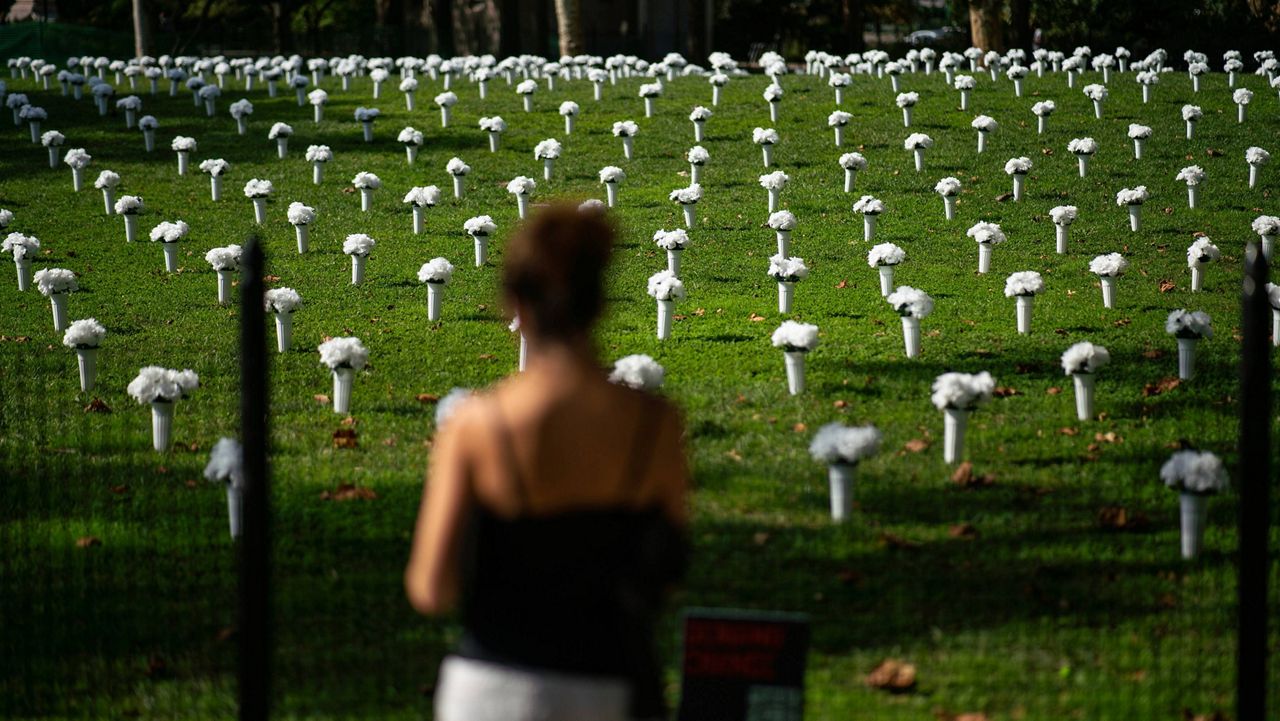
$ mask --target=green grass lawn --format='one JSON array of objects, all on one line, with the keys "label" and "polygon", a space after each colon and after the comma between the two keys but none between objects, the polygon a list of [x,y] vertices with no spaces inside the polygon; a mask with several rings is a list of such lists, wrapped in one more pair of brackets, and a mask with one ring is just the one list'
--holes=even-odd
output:
[{"label": "green grass lawn", "polygon": [[[645,120],[636,78],[620,82],[595,103],[585,80],[540,89],[527,115],[512,87],[495,80],[485,102],[464,82],[447,131],[430,101],[439,86],[424,79],[413,114],[390,82],[377,102],[363,78],[344,93],[332,79],[325,121],[317,125],[288,91],[275,100],[256,90],[248,136],[238,136],[226,108],[243,93],[227,89],[212,120],[186,94],[142,97],[161,125],[152,155],[118,115],[10,80],[50,113],[46,124],[95,157],[78,195],[65,166],[49,170],[46,151],[0,113],[0,205],[17,215],[9,230],[37,235],[44,245],[35,267],[69,267],[81,276],[69,318],[95,317],[108,328],[96,392],[111,413],[84,413],[92,397],[78,393],[75,356],[53,331],[48,302],[33,290],[19,294],[7,260],[0,286],[0,706],[13,718],[227,718],[234,712],[234,563],[222,488],[200,477],[211,445],[238,432],[237,309],[218,307],[206,250],[261,234],[273,283],[302,293],[292,352],[272,357],[278,712],[288,718],[420,718],[429,714],[435,667],[458,634],[455,623],[416,618],[403,598],[400,581],[433,431],[432,408],[417,396],[489,384],[514,370],[518,348],[496,296],[504,239],[518,223],[505,183],[519,173],[538,178],[535,199],[605,197],[595,174],[610,163],[627,170],[615,216],[622,227],[599,344],[602,362],[647,352],[667,368],[666,393],[685,409],[695,476],[693,571],[674,604],[806,611],[814,623],[807,696],[808,719],[928,719],[978,711],[993,719],[1172,719],[1233,709],[1235,496],[1214,498],[1203,558],[1179,560],[1177,496],[1160,485],[1158,467],[1181,440],[1218,453],[1235,468],[1240,271],[1253,217],[1276,213],[1277,168],[1265,168],[1258,189],[1247,189],[1246,146],[1280,151],[1275,95],[1254,75],[1240,80],[1258,93],[1242,126],[1223,74],[1208,76],[1195,96],[1184,72],[1165,75],[1147,106],[1131,74],[1113,76],[1103,120],[1063,76],[1026,79],[1025,97],[982,74],[967,113],[941,75],[903,77],[903,89],[921,93],[911,130],[904,129],[889,83],[857,75],[842,107],[854,116],[839,150],[825,121],[835,99],[822,79],[785,77],[775,165],[792,176],[781,203],[800,219],[791,247],[813,270],[797,289],[794,318],[822,328],[803,396],[787,396],[782,355],[768,340],[780,320],[767,258],[775,252],[752,127],[770,125],[760,75],[732,80],[707,127],[705,193],[682,273],[688,291],[670,341],[659,343],[645,279],[666,264],[650,236],[682,221],[666,193],[687,183],[691,107],[710,102],[710,86],[698,77],[675,80]],[[966,455],[995,485],[969,490],[955,484],[941,454],[942,416],[929,402],[930,382],[944,370],[989,371],[1011,394],[996,399],[971,420]],[[887,203],[876,237],[907,249],[896,279],[934,296],[920,359],[904,359],[899,319],[881,296],[852,203],[863,192]],[[877,424],[886,438],[882,454],[859,466],[855,518],[839,527],[829,521],[825,469],[806,452],[813,430],[830,421]],[[155,243],[125,244],[122,219],[105,215],[91,180],[108,167],[148,203],[142,233],[163,219],[189,222],[179,273],[167,274]],[[344,423],[314,396],[332,391],[314,348],[324,336],[359,335],[371,351],[370,368],[357,377],[352,412],[359,448],[335,449],[331,437]],[[124,392],[141,365],[196,369],[203,387],[178,405],[173,452],[151,451],[149,413]],[[1216,337],[1201,344],[1197,379],[1153,396],[1142,389],[1177,373],[1176,344],[1162,326],[1173,308],[1204,309],[1214,318]],[[1097,382],[1098,420],[1079,423],[1058,356],[1082,339],[1105,345],[1114,357]],[[1019,337],[1003,280],[1020,269],[1045,275],[1031,334]],[[428,322],[418,265],[441,254],[458,266],[439,324]],[[1104,309],[1089,259],[1116,250],[1132,261],[1114,311]],[[916,664],[916,691],[895,696],[865,686],[864,675],[887,657]],[[977,245],[963,233],[978,219],[999,222],[1008,235],[987,275],[977,276]],[[1199,293],[1191,293],[1184,251],[1200,231],[1223,249]],[[475,269],[463,221],[487,213],[499,223],[488,267]],[[352,287],[342,239],[360,231],[378,239],[363,286]],[[284,209],[295,199],[319,208],[310,254],[298,255]],[[448,199],[427,213],[427,233],[414,237],[404,191],[436,183]],[[1132,233],[1114,192],[1141,183],[1151,190],[1141,233]],[[1080,207],[1068,254],[1055,255],[1049,209],[1063,203]],[[275,183],[267,225],[258,228],[241,186],[255,176]],[[1023,154],[1034,161],[1023,202],[1000,199],[1012,187],[1003,162]],[[566,144],[552,183],[543,182],[532,146],[551,136]],[[221,203],[213,203],[198,161],[221,156],[231,163]],[[951,174],[964,183],[956,221],[947,222],[933,183]],[[843,193],[839,154],[856,149],[870,160],[852,196]],[[1208,170],[1198,210],[1189,210],[1178,169],[1196,163]],[[456,154],[472,166],[465,201],[453,201],[444,164]],[[334,148],[324,184],[315,187],[303,151],[314,142]],[[199,140],[189,177],[179,177],[169,141],[179,133]],[[1088,134],[1102,146],[1083,180],[1066,143]],[[410,123],[428,135],[416,165],[409,166],[395,135]],[[901,141],[914,130],[936,139],[919,175]],[[348,180],[362,170],[384,180],[366,214]],[[363,144],[353,108],[371,104],[382,109],[374,144]],[[679,694],[675,611],[664,627],[672,700]],[[1117,505],[1146,523],[1118,532],[1099,523],[1101,508]],[[511,125],[494,155],[476,120],[497,113]],[[288,159],[278,160],[266,130],[278,120],[295,126]],[[629,163],[610,125],[628,117],[641,125]],[[969,121],[980,112],[1001,122],[981,156]],[[321,497],[346,482],[374,490],[376,499],[335,502]],[[1194,141],[1186,141],[1179,109],[1187,101],[1205,108]],[[1128,123],[1154,127],[1142,161],[1133,160]],[[573,135],[565,137],[557,106],[568,98],[583,106]],[[1059,107],[1039,136],[1031,103],[1052,97]]]}]

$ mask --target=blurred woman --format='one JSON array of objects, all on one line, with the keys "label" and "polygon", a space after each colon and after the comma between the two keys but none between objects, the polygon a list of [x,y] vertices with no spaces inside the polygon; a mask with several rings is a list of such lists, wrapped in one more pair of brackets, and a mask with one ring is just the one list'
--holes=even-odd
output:
[{"label": "blurred woman", "polygon": [[687,470],[681,421],[673,406],[661,398],[610,383],[599,364],[591,335],[604,303],[603,278],[612,253],[613,231],[601,214],[559,205],[538,213],[507,245],[501,285],[509,309],[518,317],[529,347],[526,371],[463,403],[437,433],[405,581],[409,601],[424,615],[458,611],[465,631],[456,652],[442,663],[435,701],[439,721],[606,721],[659,718],[665,714],[659,666],[654,653],[654,623],[665,595],[684,570]]}]

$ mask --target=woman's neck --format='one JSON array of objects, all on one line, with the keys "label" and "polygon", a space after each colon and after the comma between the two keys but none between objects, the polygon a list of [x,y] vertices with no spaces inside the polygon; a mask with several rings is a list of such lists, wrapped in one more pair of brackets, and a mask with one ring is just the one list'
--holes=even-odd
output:
[{"label": "woman's neck", "polygon": [[585,376],[598,376],[601,372],[594,345],[588,337],[567,340],[541,341],[529,339],[528,355],[526,373],[563,380],[580,379]]}]

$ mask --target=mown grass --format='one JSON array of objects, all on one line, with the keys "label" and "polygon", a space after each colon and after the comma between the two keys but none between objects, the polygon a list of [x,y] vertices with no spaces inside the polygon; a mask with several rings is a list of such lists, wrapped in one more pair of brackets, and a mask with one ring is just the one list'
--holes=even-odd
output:
[{"label": "mown grass", "polygon": [[[539,178],[536,199],[603,197],[595,172],[611,163],[627,169],[616,217],[623,228],[599,339],[602,360],[648,352],[667,368],[666,393],[685,409],[696,480],[693,572],[675,603],[807,611],[815,623],[807,699],[810,719],[917,719],[978,710],[995,719],[1157,719],[1232,709],[1234,496],[1213,500],[1203,559],[1179,561],[1176,497],[1159,485],[1158,465],[1180,440],[1220,453],[1235,468],[1238,281],[1252,217],[1276,210],[1274,171],[1248,191],[1245,147],[1280,148],[1274,96],[1255,76],[1241,79],[1258,93],[1246,125],[1238,126],[1224,75],[1206,78],[1199,95],[1175,72],[1144,106],[1131,75],[1114,77],[1103,120],[1062,77],[1028,78],[1024,99],[981,75],[968,113],[940,75],[904,77],[903,88],[922,93],[912,130],[904,129],[888,82],[858,77],[843,106],[855,116],[838,150],[825,123],[834,97],[820,79],[786,77],[775,163],[792,176],[781,202],[800,218],[792,247],[814,270],[798,289],[794,318],[820,325],[823,344],[809,357],[809,391],[787,396],[781,354],[767,340],[780,319],[766,259],[775,251],[751,128],[769,125],[761,76],[733,80],[707,128],[711,161],[683,273],[689,293],[670,342],[658,342],[644,280],[666,262],[649,237],[681,221],[666,193],[687,183],[688,110],[711,99],[708,85],[693,77],[672,83],[647,120],[633,79],[608,88],[598,104],[585,81],[540,90],[529,115],[506,83],[493,82],[486,103],[464,82],[451,128],[441,131],[427,81],[411,115],[396,91],[373,103],[366,79],[345,93],[330,79],[331,102],[320,125],[288,95],[272,100],[255,90],[249,136],[238,136],[225,108],[243,93],[228,89],[213,120],[181,96],[142,96],[162,125],[153,155],[119,117],[12,80],[50,113],[46,124],[95,156],[82,194],[20,127],[1,133],[0,204],[18,216],[10,229],[37,235],[45,245],[36,267],[68,267],[81,274],[70,317],[96,317],[109,328],[96,392],[112,413],[83,413],[72,354],[51,329],[47,300],[0,281],[0,618],[0,696],[10,717],[224,718],[234,711],[234,569],[222,491],[199,476],[212,443],[237,431],[237,310],[218,307],[205,250],[261,234],[272,276],[303,294],[292,352],[272,358],[278,709],[287,718],[412,718],[427,715],[436,664],[457,633],[453,623],[415,618],[401,596],[400,577],[434,424],[418,394],[487,385],[513,370],[517,349],[495,294],[503,239],[517,223],[505,182],[519,173]],[[941,416],[928,402],[930,381],[944,370],[989,371],[1016,394],[997,399],[971,423],[967,455],[994,486],[964,491],[941,459]],[[938,308],[924,323],[923,357],[903,359],[898,319],[881,298],[851,202],[863,191],[886,201],[877,237],[908,249],[896,280],[931,292]],[[885,451],[859,468],[856,518],[841,527],[828,522],[825,471],[806,454],[810,431],[829,421],[876,424],[885,434]],[[179,217],[192,225],[179,274],[165,274],[159,247],[124,243],[121,219],[104,215],[91,179],[109,167],[149,206],[141,227]],[[324,335],[358,334],[373,353],[352,402],[359,449],[335,450],[330,438],[342,420],[313,398],[331,389],[313,349]],[[148,415],[123,390],[141,365],[196,369],[203,388],[178,406],[174,451],[150,451]],[[1218,335],[1201,345],[1197,379],[1151,397],[1142,388],[1176,373],[1176,350],[1162,323],[1171,308],[1209,311]],[[1058,355],[1080,339],[1105,344],[1115,359],[1098,380],[1098,421],[1078,422]],[[435,183],[449,196],[445,161],[457,154],[473,166],[466,197],[429,210],[426,235],[414,236],[401,195],[412,185]],[[232,163],[220,204],[209,202],[207,176],[178,177],[169,139],[181,133],[200,141],[192,160],[221,156]],[[1030,336],[1017,336],[1003,278],[1015,270],[1039,270],[1047,279]],[[440,254],[458,265],[441,323],[428,323],[417,266]],[[1105,310],[1088,259],[1117,250],[1133,261],[1114,311]],[[895,696],[865,687],[862,676],[887,656],[918,666],[918,690]],[[1194,231],[1207,233],[1224,250],[1201,293],[1191,294],[1184,253]],[[963,232],[978,219],[1000,222],[1011,240],[996,249],[992,274],[976,276],[976,248]],[[462,221],[487,212],[500,224],[489,267],[474,269]],[[341,239],[357,231],[378,239],[364,286],[351,287]],[[294,199],[319,207],[310,253],[299,257],[283,209]],[[1131,233],[1113,192],[1140,183],[1152,189],[1141,233]],[[1080,207],[1068,255],[1055,255],[1048,208],[1067,202]],[[267,225],[258,228],[239,186],[256,176],[276,184]],[[997,199],[1011,188],[1002,164],[1020,154],[1036,162],[1022,203]],[[857,148],[871,161],[852,198],[842,192],[838,155]],[[565,141],[554,180],[544,184],[531,148],[547,136]],[[957,221],[946,222],[932,184],[949,174],[964,182]],[[363,169],[383,178],[372,212],[363,215],[347,181]],[[1189,211],[1177,170],[1195,162],[1208,170],[1199,210]],[[1097,519],[1102,506],[1121,506],[1149,521],[1138,531],[1108,531]],[[302,151],[313,142],[335,148],[323,185],[314,187]],[[1103,146],[1083,180],[1065,144],[1086,134]],[[625,163],[610,124],[631,117],[641,124],[634,161]],[[428,134],[417,164],[409,167],[394,135],[408,123]],[[901,141],[914,130],[938,141],[919,175]],[[981,111],[1003,125],[980,157],[968,122]],[[383,109],[372,146],[362,143],[352,109],[371,104]],[[494,155],[475,121],[496,112],[512,126]],[[295,126],[288,159],[279,161],[265,131],[277,120]],[[345,482],[373,489],[377,499],[337,503],[320,497]],[[1045,136],[1037,136],[1030,104],[1048,97],[1059,103]],[[1195,140],[1186,142],[1178,109],[1186,101],[1205,107]],[[1132,160],[1128,122],[1155,127],[1142,161]],[[557,106],[566,98],[583,105],[573,136],[565,137]],[[664,627],[673,700],[677,691],[675,614]],[[973,524],[977,538],[952,537],[951,526]],[[932,444],[920,453],[903,449],[916,438]]]}]

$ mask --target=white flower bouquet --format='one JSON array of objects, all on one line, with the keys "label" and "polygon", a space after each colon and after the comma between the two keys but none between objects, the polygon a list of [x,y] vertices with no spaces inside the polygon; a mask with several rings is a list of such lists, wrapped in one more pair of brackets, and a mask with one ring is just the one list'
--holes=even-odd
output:
[{"label": "white flower bouquet", "polygon": [[817,347],[819,341],[818,334],[820,329],[815,325],[786,320],[773,333],[771,337],[772,346],[783,349],[789,395],[799,395],[804,391],[806,371],[805,365],[806,355]]},{"label": "white flower bouquet", "polygon": [[382,187],[382,182],[376,174],[362,171],[357,173],[353,178],[351,182],[353,187],[359,190],[361,197],[361,212],[369,212],[371,208],[373,195],[374,191]]},{"label": "white flower bouquet", "polygon": [[33,144],[40,142],[41,135],[41,125],[43,121],[47,120],[47,113],[43,108],[32,105],[25,105],[19,111],[19,119],[28,123],[29,133]]},{"label": "white flower bouquet", "polygon": [[1079,176],[1082,178],[1086,177],[1089,162],[1098,149],[1098,144],[1093,138],[1089,137],[1072,139],[1068,144],[1068,151],[1076,155],[1078,161],[1079,171]]},{"label": "white flower bouquet", "polygon": [[198,89],[197,94],[199,101],[203,103],[208,117],[214,117],[216,110],[216,102],[222,92],[220,87],[216,85],[203,85]]},{"label": "white flower bouquet", "polygon": [[843,99],[843,90],[851,85],[853,79],[849,74],[836,72],[832,72],[828,78],[828,85],[833,89],[835,96],[835,102],[837,106],[842,105]]},{"label": "white flower bouquet", "polygon": [[878,269],[880,278],[880,284],[882,297],[888,297],[893,289],[894,268],[906,260],[905,250],[892,243],[881,243],[872,247],[867,256],[867,262],[870,267]]},{"label": "white flower bouquet", "polygon": [[1128,125],[1128,137],[1133,140],[1134,154],[1135,159],[1140,160],[1145,142],[1150,138],[1153,132],[1152,127],[1134,123]]},{"label": "white flower bouquet", "polygon": [[1270,262],[1272,255],[1272,248],[1275,236],[1280,235],[1280,217],[1262,215],[1255,218],[1251,225],[1253,232],[1260,235],[1263,254]]},{"label": "white flower bouquet", "polygon": [[1123,188],[1117,192],[1116,199],[1117,205],[1128,207],[1131,231],[1136,232],[1141,228],[1141,207],[1150,198],[1146,186],[1137,186],[1133,188]]},{"label": "white flower bouquet", "polygon": [[343,246],[343,253],[351,257],[352,264],[351,285],[359,285],[364,281],[366,261],[376,244],[375,240],[366,234],[360,233],[346,236]]},{"label": "white flower bouquet", "polygon": [[1108,96],[1108,91],[1105,85],[1097,84],[1091,84],[1084,86],[1083,91],[1084,95],[1092,101],[1096,119],[1102,119],[1102,106]]},{"label": "white flower bouquet", "polygon": [[523,219],[527,218],[529,197],[536,187],[536,182],[532,179],[525,176],[518,176],[507,183],[506,190],[516,197],[518,208],[518,218]]},{"label": "white flower bouquet", "polygon": [[650,118],[653,114],[654,100],[661,95],[663,91],[663,87],[661,83],[640,84],[638,94],[643,99],[646,118]]},{"label": "white flower bouquet", "polygon": [[437,257],[422,265],[418,272],[419,281],[427,284],[428,294],[428,319],[434,322],[440,319],[444,288],[450,281],[455,270],[454,266],[442,257]]},{"label": "white flower bouquet", "polygon": [[1047,119],[1056,109],[1056,103],[1050,100],[1036,102],[1032,107],[1032,111],[1037,117],[1037,128],[1038,134],[1044,134],[1047,124]]},{"label": "white flower bouquet", "polygon": [[218,440],[211,450],[210,458],[204,470],[205,480],[224,484],[226,488],[230,534],[233,539],[241,537],[242,528],[243,506],[243,453],[240,443],[234,439],[225,437]]},{"label": "white flower bouquet", "polygon": [[247,124],[248,118],[254,113],[254,108],[251,102],[246,99],[241,99],[231,104],[229,111],[232,117],[236,120],[238,134],[243,135],[247,134]]},{"label": "white flower bouquet", "polygon": [[909,286],[900,286],[885,295],[883,285],[884,269],[890,269],[890,283],[891,279],[892,264],[879,265],[882,273],[882,293],[888,302],[901,317],[906,358],[914,358],[919,356],[921,344],[921,336],[920,323],[921,319],[931,314],[934,308],[934,300],[923,291]]},{"label": "white flower bouquet", "polygon": [[1116,279],[1125,273],[1130,263],[1118,252],[1096,256],[1089,264],[1089,271],[1099,276],[1102,289],[1104,308],[1115,308],[1115,295]]},{"label": "white flower bouquet", "polygon": [[1180,512],[1181,552],[1183,559],[1194,560],[1200,553],[1207,515],[1207,497],[1229,489],[1229,482],[1223,462],[1212,452],[1186,449],[1174,452],[1161,468],[1160,477],[1167,487],[1180,492]]},{"label": "white flower bouquet", "polygon": [[1078,215],[1078,207],[1070,205],[1063,205],[1052,208],[1049,213],[1051,219],[1055,226],[1056,246],[1056,253],[1061,254],[1066,254],[1070,227],[1075,221]]},{"label": "white flower bouquet", "polygon": [[809,449],[813,459],[827,464],[832,518],[835,522],[843,522],[853,514],[853,475],[859,462],[878,453],[882,442],[881,432],[873,426],[848,427],[838,422],[823,425],[813,437]]},{"label": "white flower bouquet", "polygon": [[230,302],[233,275],[238,271],[242,253],[242,247],[235,244],[212,249],[205,254],[205,259],[217,273],[217,296],[219,305],[225,305]]},{"label": "white flower bouquet", "polygon": [[63,162],[71,168],[73,177],[73,190],[77,192],[81,191],[83,187],[83,177],[84,169],[91,163],[92,157],[82,148],[76,148],[67,151],[63,158]]},{"label": "white flower bouquet", "polygon": [[13,232],[7,235],[0,247],[3,253],[10,255],[14,260],[17,272],[18,291],[24,292],[28,289],[31,279],[31,261],[40,247],[40,241],[34,236],[29,236],[21,233]]},{"label": "white flower bouquet", "polygon": [[1198,204],[1199,185],[1205,180],[1206,176],[1204,169],[1197,165],[1193,165],[1182,168],[1177,174],[1175,179],[1183,181],[1187,184],[1188,192],[1188,203],[1190,209],[1195,209]]},{"label": "white flower bouquet", "polygon": [[1270,153],[1261,147],[1253,146],[1246,149],[1246,161],[1249,167],[1248,180],[1249,178],[1249,188],[1252,189],[1256,187],[1261,168],[1269,162],[1270,158]]},{"label": "white flower bouquet", "polygon": [[1187,250],[1187,261],[1192,280],[1191,287],[1192,292],[1201,291],[1203,282],[1203,270],[1205,266],[1220,257],[1220,250],[1208,237],[1202,236],[1197,238]]},{"label": "white flower bouquet", "polygon": [[687,187],[674,190],[670,192],[669,199],[680,204],[682,209],[686,228],[692,229],[696,222],[696,204],[702,197],[702,187],[695,183]]},{"label": "white flower bouquet", "polygon": [[839,159],[839,163],[844,171],[844,192],[849,193],[853,192],[857,173],[866,168],[868,163],[864,156],[856,152],[842,154]]},{"label": "white flower bouquet", "polygon": [[722,72],[716,72],[708,77],[708,81],[712,88],[712,106],[718,106],[723,88],[729,82],[730,78],[728,75]]},{"label": "white flower bouquet", "polygon": [[766,224],[775,231],[779,255],[789,255],[791,234],[797,224],[797,218],[789,211],[784,210],[771,213]]},{"label": "white flower bouquet", "polygon": [[538,90],[538,83],[531,79],[523,81],[516,86],[516,91],[522,98],[524,112],[532,112],[532,102],[533,94]]},{"label": "white flower bouquet", "polygon": [[1166,332],[1174,336],[1177,340],[1179,353],[1178,357],[1179,379],[1189,380],[1193,377],[1198,342],[1203,338],[1213,338],[1212,324],[1210,316],[1202,311],[1190,311],[1181,309],[1170,312],[1165,325]]},{"label": "white flower bouquet", "polygon": [[60,149],[66,140],[65,136],[60,132],[56,130],[49,130],[41,134],[41,143],[47,149],[49,160],[49,165],[51,169],[56,169],[59,161]]},{"label": "white flower bouquet", "polygon": [[222,177],[230,167],[229,163],[222,159],[207,159],[200,162],[198,167],[200,171],[209,174],[211,187],[211,199],[216,202],[221,200],[222,192]]},{"label": "white flower bouquet", "polygon": [[51,301],[54,331],[63,331],[67,328],[66,307],[66,299],[68,294],[79,289],[75,274],[71,270],[56,268],[49,268],[36,271],[33,278],[39,293]]},{"label": "white flower bouquet", "polygon": [[380,110],[376,108],[357,107],[353,114],[356,121],[361,123],[364,142],[369,143],[373,143],[373,133],[374,123],[380,115]]},{"label": "white flower bouquet", "polygon": [[885,209],[884,203],[870,195],[863,195],[859,200],[855,202],[852,208],[855,213],[862,213],[864,222],[864,241],[869,242],[873,241],[879,215],[883,213]]},{"label": "white flower bouquet", "polygon": [[650,356],[643,354],[635,354],[623,357],[617,360],[609,376],[609,381],[616,384],[626,386],[640,391],[655,392],[659,390],[665,381],[665,369]]},{"label": "white flower bouquet", "polygon": [[446,171],[452,176],[454,194],[455,198],[461,200],[464,194],[464,182],[465,176],[471,172],[471,167],[459,158],[453,157],[448,162],[446,166]]},{"label": "white flower bouquet", "polygon": [[289,223],[295,226],[297,245],[299,254],[307,253],[309,245],[309,227],[316,217],[316,209],[300,202],[294,201],[288,207],[286,215]]},{"label": "white flower bouquet", "polygon": [[166,452],[172,444],[172,429],[175,401],[188,398],[199,385],[198,375],[189,369],[181,371],[154,366],[140,368],[139,374],[127,386],[127,393],[140,404],[150,404],[152,412],[152,437],[154,451]]},{"label": "white flower bouquet", "polygon": [[960,107],[961,111],[967,111],[969,107],[970,96],[973,90],[976,86],[976,81],[972,76],[966,75],[956,75],[952,83],[954,88],[959,91],[961,100]]},{"label": "white flower bouquet", "polygon": [[1181,114],[1186,126],[1186,139],[1191,140],[1193,136],[1196,125],[1203,116],[1203,111],[1199,106],[1187,104],[1182,106],[1181,110]]},{"label": "white flower bouquet", "polygon": [[966,235],[972,238],[978,243],[979,251],[979,263],[978,274],[989,273],[993,246],[1005,242],[1007,238],[998,224],[984,221],[978,221],[966,231]]},{"label": "white flower bouquet", "polygon": [[690,114],[689,118],[693,125],[695,142],[703,142],[704,138],[704,128],[706,121],[712,117],[713,113],[710,109],[700,105],[694,107]]},{"label": "white flower bouquet", "polygon": [[971,127],[975,129],[978,133],[977,152],[981,153],[985,151],[987,139],[987,135],[996,131],[999,127],[997,122],[989,116],[985,115],[978,115],[971,123]]},{"label": "white flower bouquet", "polygon": [[106,215],[112,215],[114,211],[114,193],[121,181],[120,175],[110,170],[103,170],[95,181],[94,186],[102,192],[105,210]]},{"label": "white flower bouquet", "polygon": [[166,271],[171,273],[177,271],[178,254],[178,242],[187,236],[190,227],[183,221],[163,221],[151,229],[149,236],[152,242],[160,242],[164,252],[165,264]]},{"label": "white flower bouquet", "polygon": [[677,276],[669,270],[664,270],[656,273],[648,279],[647,288],[648,294],[656,300],[658,309],[657,336],[659,340],[667,340],[670,336],[675,301],[685,298],[685,289],[683,284]]},{"label": "white flower bouquet", "polygon": [[653,236],[653,242],[661,249],[666,251],[668,265],[667,269],[675,276],[679,276],[681,269],[681,257],[683,252],[689,245],[690,239],[685,229],[678,229],[674,230],[657,230]]},{"label": "white flower bouquet", "polygon": [[764,167],[770,167],[772,163],[772,156],[773,146],[779,142],[779,135],[776,130],[757,127],[754,129],[752,134],[753,142],[760,146],[762,153]]},{"label": "white flower bouquet", "polygon": [[544,177],[545,181],[550,182],[552,178],[553,168],[555,160],[561,155],[563,148],[560,142],[552,137],[539,142],[535,147],[534,152],[534,158],[543,161]]},{"label": "white flower bouquet", "polygon": [[901,109],[903,118],[904,127],[911,127],[912,114],[913,108],[919,103],[919,94],[914,92],[899,93],[895,99],[895,104]]},{"label": "white flower bouquet", "polygon": [[1234,90],[1232,97],[1233,102],[1237,104],[1238,123],[1244,124],[1246,115],[1246,109],[1255,94],[1247,88],[1238,88]]},{"label": "white flower bouquet", "polygon": [[1144,104],[1150,103],[1153,87],[1160,82],[1159,73],[1153,70],[1144,70],[1136,74],[1135,79],[1141,86],[1142,98]]},{"label": "white flower bouquet", "polygon": [[283,159],[287,156],[288,142],[289,138],[293,133],[293,128],[288,124],[281,122],[275,122],[268,131],[268,139],[276,141],[278,159]]},{"label": "white flower bouquet", "polygon": [[295,290],[287,287],[268,289],[264,295],[264,310],[273,315],[277,334],[277,345],[279,353],[284,353],[288,351],[291,345],[293,324],[293,315],[302,303],[301,295]]},{"label": "white flower bouquet", "polygon": [[329,146],[323,145],[310,145],[305,154],[305,160],[313,165],[313,184],[320,185],[323,179],[324,165],[333,159],[333,154]]},{"label": "white flower bouquet", "polygon": [[1086,341],[1074,344],[1063,353],[1061,361],[1065,374],[1073,378],[1078,420],[1086,421],[1092,418],[1094,414],[1095,373],[1110,362],[1110,355],[1106,348]]},{"label": "white flower bouquet", "polygon": [[789,180],[789,176],[784,172],[779,170],[759,176],[759,182],[762,188],[766,189],[768,193],[768,213],[777,212],[779,203],[781,191],[785,188]]},{"label": "white flower bouquet", "polygon": [[792,313],[795,284],[808,276],[809,270],[801,257],[787,257],[781,254],[771,256],[768,275],[778,283],[778,306],[780,314],[784,315]]},{"label": "white flower bouquet", "polygon": [[835,147],[841,147],[843,143],[843,133],[844,129],[852,118],[852,114],[837,109],[828,115],[828,125],[833,128],[835,136]]},{"label": "white flower bouquet", "polygon": [[1005,172],[1012,177],[1013,183],[1013,199],[1016,201],[1021,201],[1023,197],[1026,176],[1033,167],[1032,161],[1028,158],[1024,156],[1010,159],[1006,163],[1004,167]]},{"label": "white flower bouquet", "polygon": [[413,217],[413,233],[417,235],[423,232],[425,212],[426,208],[433,207],[439,202],[441,195],[440,191],[435,185],[429,186],[417,186],[410,189],[403,198],[403,202],[411,206]]},{"label": "white flower bouquet", "polygon": [[96,382],[98,350],[107,332],[104,326],[93,318],[72,321],[63,334],[63,344],[74,351],[77,356],[78,372],[81,392],[88,392],[92,390]]},{"label": "white flower bouquet", "polygon": [[558,112],[564,119],[565,135],[571,135],[573,131],[576,117],[580,110],[579,104],[573,101],[563,101],[559,107]]},{"label": "white flower bouquet", "polygon": [[171,149],[176,152],[178,159],[178,174],[183,177],[187,174],[189,166],[189,159],[190,153],[194,152],[197,148],[197,143],[194,138],[183,136],[176,136],[171,143]]},{"label": "white flower bouquet", "polygon": [[350,411],[350,407],[354,374],[367,366],[369,351],[357,337],[335,337],[325,341],[318,346],[321,364],[329,368],[333,376],[334,385],[333,398],[333,409],[335,413],[347,415]]},{"label": "white flower bouquet", "polygon": [[478,123],[480,129],[488,134],[490,148],[491,152],[497,152],[500,144],[501,134],[506,131],[507,126],[506,122],[499,116],[494,116],[490,117],[481,117]]},{"label": "white flower bouquet", "polygon": [[489,237],[496,229],[496,224],[490,216],[484,215],[470,218],[464,224],[464,231],[472,237],[474,243],[475,257],[475,267],[482,267],[487,261],[487,245]]},{"label": "white flower bouquet", "polygon": [[1006,285],[1004,291],[1005,296],[1015,298],[1017,303],[1017,328],[1019,334],[1029,334],[1031,325],[1034,297],[1044,291],[1044,284],[1042,276],[1036,271],[1019,271],[1011,274],[1006,280]]},{"label": "white flower bouquet", "polygon": [[949,372],[938,376],[933,383],[931,400],[935,407],[944,412],[944,462],[956,463],[963,454],[964,444],[968,418],[973,411],[991,400],[995,387],[994,379],[986,371],[976,374]]},{"label": "white flower bouquet", "polygon": [[274,190],[273,184],[268,180],[254,178],[247,181],[243,189],[243,194],[253,202],[256,224],[261,225],[265,223],[266,217],[266,201]]},{"label": "white flower bouquet", "polygon": [[961,190],[961,184],[960,180],[954,177],[944,177],[936,183],[934,190],[944,199],[944,206],[945,218],[948,220],[955,220],[955,215],[957,197]]}]

